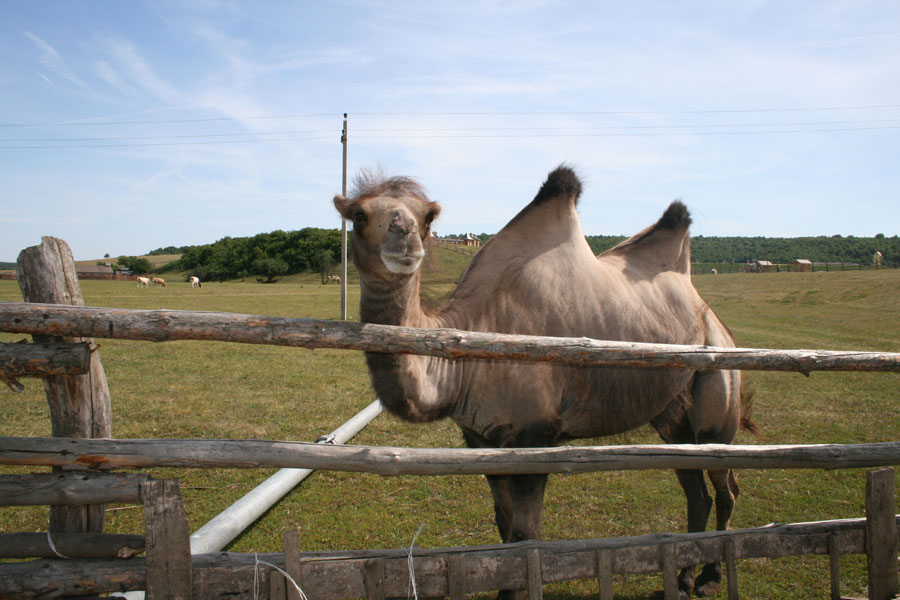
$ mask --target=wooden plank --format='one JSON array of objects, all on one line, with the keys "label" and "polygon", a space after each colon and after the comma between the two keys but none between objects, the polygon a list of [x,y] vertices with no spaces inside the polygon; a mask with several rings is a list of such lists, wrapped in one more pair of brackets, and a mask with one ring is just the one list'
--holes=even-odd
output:
[{"label": "wooden plank", "polygon": [[526,552],[527,570],[527,586],[528,598],[531,600],[541,600],[543,596],[543,575],[540,551],[538,548],[531,548]]},{"label": "wooden plank", "polygon": [[[285,532],[284,536],[285,558],[285,569],[294,581],[295,584],[302,589],[303,585],[302,580],[302,567],[300,555],[299,537],[297,529],[293,529]],[[287,600],[301,600],[300,594],[293,585],[288,582],[286,586],[286,596]]]},{"label": "wooden plank", "polygon": [[465,600],[467,596],[467,579],[465,557],[465,553],[449,553],[446,558],[447,563],[448,593],[450,600]]},{"label": "wooden plank", "polygon": [[177,600],[192,600],[191,558],[189,540],[189,530],[177,480],[171,480],[154,480],[146,482],[141,486],[145,507],[145,519],[147,551],[146,576],[147,582],[146,592],[148,600],[166,599]]},{"label": "wooden plank", "polygon": [[735,538],[730,537],[724,540],[728,600],[739,600],[739,596],[737,570],[737,553],[736,549]]},{"label": "wooden plank", "polygon": [[364,571],[366,595],[367,600],[385,600],[384,583],[384,563],[383,559],[376,558],[376,559],[367,560],[364,564]]},{"label": "wooden plank", "polygon": [[145,547],[144,535],[134,535],[91,533],[29,533],[0,534],[0,559],[17,558],[85,558],[96,559],[129,558],[143,552]]},{"label": "wooden plank", "polygon": [[[90,357],[89,373],[81,375],[59,375],[44,377],[43,383],[50,409],[52,435],[56,437],[111,438],[111,402],[105,375],[98,353],[94,352]],[[71,250],[64,240],[45,235],[41,244],[22,250],[17,260],[17,278],[25,303],[41,303],[83,306],[84,301],[77,277]],[[99,505],[74,507],[64,506],[51,506],[49,529],[53,532],[102,532],[106,507]],[[67,334],[48,330],[34,336],[35,343],[85,343],[92,347],[94,341],[88,336],[57,337]]]},{"label": "wooden plank", "polygon": [[185,440],[163,439],[96,440],[67,438],[31,438],[0,436],[0,464],[105,469],[165,467],[204,468],[237,468],[282,467],[349,471],[391,475],[421,475],[579,473],[614,470],[742,468],[765,469],[803,468],[851,468],[900,464],[900,442],[862,444],[774,445],[672,444],[592,447],[566,446],[550,448],[406,448],[263,441],[257,440]]},{"label": "wooden plank", "polygon": [[614,572],[614,563],[615,559],[613,549],[608,549],[596,550],[596,577],[598,581],[599,593],[600,600],[614,600],[613,576]]},{"label": "wooden plank", "polygon": [[829,552],[830,574],[830,587],[832,600],[841,600],[840,587],[840,558],[839,537],[836,532],[832,532],[829,536]]},{"label": "wooden plank", "polygon": [[868,578],[868,596],[870,600],[888,600],[898,593],[898,551],[897,525],[894,512],[896,507],[893,469],[881,469],[868,472],[866,482],[866,547]]},{"label": "wooden plank", "polygon": [[0,378],[21,377],[36,377],[68,375],[82,375],[89,372],[91,352],[88,343],[0,343]]},{"label": "wooden plank", "polygon": [[[465,553],[468,594],[474,594],[512,587],[526,587],[524,551],[531,547],[540,548],[545,583],[594,578],[598,550],[613,550],[616,556],[615,572],[632,574],[659,572],[659,543],[676,543],[678,566],[724,560],[722,540],[732,536],[741,540],[736,549],[737,558],[763,558],[769,551],[774,558],[791,554],[828,554],[828,537],[833,530],[838,533],[838,544],[843,554],[865,554],[864,519],[783,525],[753,529],[691,534],[634,536],[629,538],[530,542],[502,545],[446,549],[416,549],[416,570],[417,590],[420,598],[449,595],[445,556],[450,553]],[[124,561],[82,561],[40,560],[27,563],[0,563],[0,597],[29,597],[56,598],[71,594],[73,590],[95,593],[145,589],[145,560],[139,557]],[[409,587],[408,548],[392,550],[313,552],[302,553],[304,588],[315,600],[336,600],[365,597],[364,563],[374,559],[392,563],[390,579],[385,575],[385,596],[406,597]],[[251,600],[255,554],[217,553],[191,557],[195,600],[217,599]],[[259,560],[284,566],[284,554],[259,554]],[[761,538],[774,540],[772,545],[748,543]]]},{"label": "wooden plank", "polygon": [[82,306],[64,307],[45,304],[3,303],[0,307],[0,332],[45,334],[154,341],[193,340],[405,353],[455,359],[463,357],[496,360],[524,360],[584,366],[689,368],[694,370],[725,369],[793,371],[805,373],[816,371],[900,371],[900,353],[849,351],[753,349],[592,340],[588,338],[565,338],[473,332],[450,329],[421,329],[387,325],[241,314],[166,310],[132,310]]},{"label": "wooden plank", "polygon": [[286,595],[287,588],[290,587],[283,575],[275,569],[268,568],[266,569],[268,582],[268,600],[286,600],[287,596]]},{"label": "wooden plank", "polygon": [[58,472],[49,474],[0,475],[0,506],[55,505],[75,505],[117,503],[141,503],[140,484],[148,480],[150,475],[141,473],[113,474],[90,472]]},{"label": "wooden plank", "polygon": [[659,545],[659,557],[660,568],[663,578],[663,592],[665,600],[679,600],[678,579],[678,572],[676,554],[676,550],[674,542],[670,542]]}]

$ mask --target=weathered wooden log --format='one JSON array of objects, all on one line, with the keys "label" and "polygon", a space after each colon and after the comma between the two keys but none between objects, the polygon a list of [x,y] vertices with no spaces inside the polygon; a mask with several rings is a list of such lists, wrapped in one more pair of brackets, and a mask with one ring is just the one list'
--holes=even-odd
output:
[{"label": "weathered wooden log", "polygon": [[0,558],[64,558],[75,559],[79,558],[98,559],[131,558],[144,551],[145,544],[143,535],[104,534],[98,533],[48,533],[22,533],[0,534]]},{"label": "weathered wooden log", "polygon": [[0,378],[19,377],[39,377],[61,375],[82,375],[89,372],[90,364],[90,347],[87,343],[65,344],[40,344],[0,343]]},{"label": "weathered wooden log", "polygon": [[894,475],[893,469],[881,469],[868,472],[866,482],[866,546],[868,591],[870,600],[884,600],[894,598],[900,589],[900,578],[898,578],[898,534],[894,512],[896,509]]},{"label": "weathered wooden log", "polygon": [[[111,438],[111,403],[105,375],[98,353],[94,352],[90,357],[89,374],[49,376],[42,379],[50,410],[52,434],[58,437]],[[44,236],[41,245],[24,249],[18,257],[16,274],[25,302],[34,302],[84,306],[84,301],[78,280],[70,247],[61,239]],[[99,505],[72,507],[51,506],[50,527],[51,532],[102,532],[106,507]],[[60,342],[94,344],[90,336],[73,336],[69,339],[60,339],[52,333],[34,335],[35,343]]]},{"label": "weathered wooden log", "polygon": [[178,479],[148,481],[142,484],[141,491],[145,507],[145,526],[147,539],[146,582],[146,600],[191,600],[192,594],[191,560],[188,523],[181,498]]},{"label": "weathered wooden log", "polygon": [[900,371],[900,353],[847,351],[755,349],[601,341],[584,338],[564,338],[472,332],[449,329],[420,329],[382,325],[224,313],[163,310],[144,311],[95,307],[66,307],[51,305],[0,303],[0,331],[142,340],[158,342],[180,340],[220,341],[314,348],[330,348],[426,355],[449,359],[474,358],[478,359],[539,361],[584,366],[647,367],[663,368],[772,370],[808,373],[815,371]]},{"label": "weathered wooden log", "polygon": [[79,471],[81,472],[60,472],[45,474],[0,475],[0,506],[53,505],[81,505],[115,503],[141,503],[140,484],[148,480],[150,475],[140,473],[126,474],[113,474]]},{"label": "weathered wooden log", "polygon": [[[450,555],[465,555],[466,592],[474,593],[526,586],[527,550],[536,548],[540,551],[544,583],[597,578],[597,552],[609,550],[613,573],[653,573],[661,570],[659,545],[674,543],[676,567],[725,560],[723,540],[733,539],[736,559],[769,558],[809,554],[828,554],[833,545],[843,554],[865,553],[865,519],[767,526],[762,528],[689,534],[658,534],[625,538],[561,541],[530,541],[513,544],[462,548],[412,549],[418,594],[425,597],[450,595],[448,568]],[[33,598],[39,591],[41,598],[57,598],[73,593],[98,593],[145,589],[146,559],[136,558],[125,561],[79,561],[45,560],[0,565],[0,598]],[[300,553],[303,591],[316,600],[339,600],[366,596],[364,569],[367,560],[382,559],[384,568],[383,585],[385,596],[404,597],[409,587],[408,549]],[[254,599],[253,574],[258,560],[285,568],[284,553],[250,554],[216,553],[192,556],[193,597],[198,600],[228,598],[244,600]]]},{"label": "weathered wooden log", "polygon": [[805,468],[826,469],[900,465],[900,442],[856,444],[786,445],[754,445],[690,444],[583,447],[480,449],[459,448],[449,449],[383,447],[246,440],[176,440],[154,439],[103,440],[11,437],[0,436],[0,464],[61,467],[99,470],[165,467],[200,468],[303,468],[361,472],[385,475],[425,475],[579,473],[613,470],[678,469],[764,469]]}]

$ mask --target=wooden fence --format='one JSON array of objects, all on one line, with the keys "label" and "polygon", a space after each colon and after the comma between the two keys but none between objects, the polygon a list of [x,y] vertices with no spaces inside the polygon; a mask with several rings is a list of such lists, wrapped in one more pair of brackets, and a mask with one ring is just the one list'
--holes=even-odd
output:
[{"label": "wooden fence", "polygon": [[[105,380],[91,336],[159,341],[186,339],[403,352],[446,357],[509,358],[586,365],[755,369],[900,371],[900,354],[762,350],[610,343],[584,339],[532,338],[445,330],[435,331],[298,319],[172,311],[140,311],[85,307],[75,278],[67,274],[72,255],[63,241],[45,237],[42,246],[24,250],[19,265],[31,265],[22,289],[27,303],[0,303],[0,331],[33,334],[41,344],[5,344],[0,353],[0,377],[16,389],[16,377],[39,376],[61,383],[47,386],[54,438],[0,437],[0,464],[55,467],[54,474],[0,475],[0,505],[48,504],[54,507],[48,532],[0,535],[0,558],[38,558],[30,562],[0,563],[0,598],[49,598],[145,589],[149,598],[299,598],[283,571],[315,599],[397,597],[407,593],[413,573],[419,595],[462,598],[468,593],[511,588],[526,588],[532,598],[540,598],[543,583],[596,578],[602,600],[612,599],[612,573],[663,573],[665,598],[678,598],[676,579],[680,567],[719,560],[726,563],[729,598],[738,598],[736,559],[811,554],[830,556],[833,597],[837,598],[841,554],[866,554],[869,577],[869,597],[884,600],[897,593],[898,522],[892,469],[879,469],[866,475],[866,519],[773,526],[735,531],[560,542],[533,541],[507,545],[448,549],[301,553],[295,532],[286,533],[284,553],[254,555],[221,553],[191,556],[185,515],[176,480],[153,480],[142,474],[111,473],[116,469],[167,466],[255,468],[260,467],[324,468],[389,474],[542,473],[629,469],[716,468],[836,468],[900,464],[900,442],[855,445],[574,447],[499,450],[372,448],[277,442],[190,440],[112,440],[104,429],[110,411]],[[145,507],[145,535],[114,536],[102,533],[102,504],[140,501]]]}]

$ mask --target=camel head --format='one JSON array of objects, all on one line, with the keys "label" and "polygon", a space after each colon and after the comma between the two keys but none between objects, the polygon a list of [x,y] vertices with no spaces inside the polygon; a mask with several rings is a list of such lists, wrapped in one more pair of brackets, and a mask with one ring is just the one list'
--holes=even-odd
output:
[{"label": "camel head", "polygon": [[334,204],[340,214],[353,223],[352,253],[354,262],[361,274],[386,279],[414,274],[418,269],[425,255],[425,240],[430,234],[431,224],[440,212],[440,205],[429,200],[422,187],[412,179],[401,177],[387,179],[364,172],[357,180],[354,191],[349,197],[335,196]]}]

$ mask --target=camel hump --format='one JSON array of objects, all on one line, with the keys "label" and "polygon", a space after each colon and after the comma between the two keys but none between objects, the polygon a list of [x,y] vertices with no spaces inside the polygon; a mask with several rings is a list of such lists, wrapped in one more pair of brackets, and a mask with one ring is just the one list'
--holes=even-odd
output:
[{"label": "camel hump", "polygon": [[572,198],[576,204],[582,192],[582,185],[580,180],[572,168],[565,165],[561,165],[550,173],[531,204],[531,206],[536,206],[557,198]]},{"label": "camel hump", "polygon": [[673,270],[687,274],[690,273],[690,246],[689,227],[692,222],[688,209],[681,201],[676,200],[672,202],[657,222],[611,249],[600,255],[601,260],[604,256],[618,256],[626,258],[634,264],[652,265],[656,270]]}]

